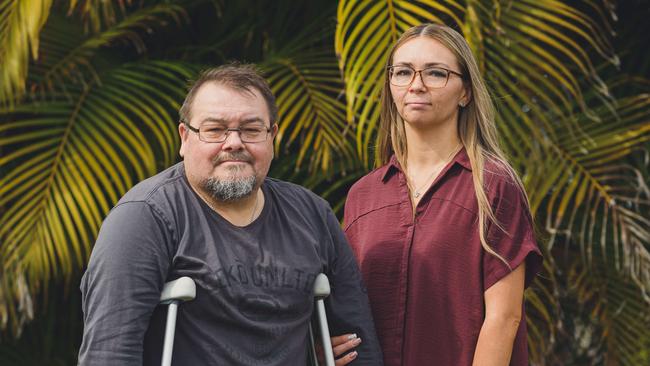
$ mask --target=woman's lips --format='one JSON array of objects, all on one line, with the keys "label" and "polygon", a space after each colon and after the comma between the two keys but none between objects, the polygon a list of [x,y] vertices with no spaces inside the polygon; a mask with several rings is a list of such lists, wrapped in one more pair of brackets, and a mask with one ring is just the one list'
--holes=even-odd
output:
[{"label": "woman's lips", "polygon": [[431,106],[431,103],[425,102],[409,102],[404,106],[414,109],[423,109],[428,107]]}]

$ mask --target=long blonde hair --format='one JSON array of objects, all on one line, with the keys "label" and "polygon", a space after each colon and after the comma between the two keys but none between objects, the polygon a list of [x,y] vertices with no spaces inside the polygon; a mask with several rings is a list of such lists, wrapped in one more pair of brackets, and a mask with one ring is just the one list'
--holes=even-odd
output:
[{"label": "long blonde hair", "polygon": [[403,33],[393,46],[387,59],[381,101],[380,127],[378,133],[376,162],[378,166],[387,164],[394,153],[402,168],[406,170],[407,152],[407,143],[404,122],[398,112],[390,91],[388,66],[392,65],[394,53],[403,44],[409,40],[418,37],[428,37],[441,43],[454,54],[459,65],[465,87],[471,88],[471,100],[459,111],[458,128],[459,139],[466,149],[472,168],[473,183],[478,204],[479,234],[481,244],[485,251],[498,258],[510,267],[505,259],[492,249],[486,239],[487,226],[490,221],[500,229],[504,230],[498,222],[491,207],[484,188],[484,169],[487,162],[493,162],[502,167],[525,194],[521,181],[505,158],[499,144],[495,121],[495,112],[493,103],[471,49],[462,35],[447,26],[432,24],[423,24],[409,29]]}]

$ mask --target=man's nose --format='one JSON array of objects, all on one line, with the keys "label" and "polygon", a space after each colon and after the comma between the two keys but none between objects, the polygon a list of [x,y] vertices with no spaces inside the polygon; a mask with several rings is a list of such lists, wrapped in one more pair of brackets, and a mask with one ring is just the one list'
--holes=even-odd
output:
[{"label": "man's nose", "polygon": [[222,149],[229,150],[240,150],[244,148],[244,143],[242,142],[240,134],[238,130],[229,130],[226,134],[226,138],[222,145]]}]

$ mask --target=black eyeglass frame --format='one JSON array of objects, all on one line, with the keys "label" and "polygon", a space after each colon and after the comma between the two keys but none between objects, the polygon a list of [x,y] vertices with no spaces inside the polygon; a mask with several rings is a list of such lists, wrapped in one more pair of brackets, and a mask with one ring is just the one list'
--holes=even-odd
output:
[{"label": "black eyeglass frame", "polygon": [[268,127],[264,126],[266,132],[264,135],[264,140],[256,141],[246,141],[243,137],[241,131],[242,127],[234,128],[226,128],[223,139],[218,141],[206,141],[201,137],[200,128],[196,128],[192,126],[187,122],[182,123],[191,131],[197,133],[200,141],[207,143],[222,143],[226,141],[230,133],[234,131],[238,132],[240,138],[242,142],[247,143],[258,143],[266,141],[270,132],[272,131],[272,127]]},{"label": "black eyeglass frame", "polygon": [[[442,67],[437,66],[433,66],[417,70],[412,67],[408,65],[392,65],[387,67],[389,74],[389,83],[395,86],[402,87],[411,85],[415,79],[416,75],[419,74],[423,84],[429,88],[438,89],[444,88],[448,83],[450,74],[454,74],[458,76],[464,80],[464,75],[460,73],[450,69]],[[439,69],[447,71],[447,74],[445,82],[442,86],[438,87],[429,86],[425,83],[421,73],[426,70],[430,70],[431,69]],[[402,67],[411,69],[414,72],[409,82],[405,84],[401,85],[393,83],[392,77],[393,73],[393,69],[397,67]]]}]

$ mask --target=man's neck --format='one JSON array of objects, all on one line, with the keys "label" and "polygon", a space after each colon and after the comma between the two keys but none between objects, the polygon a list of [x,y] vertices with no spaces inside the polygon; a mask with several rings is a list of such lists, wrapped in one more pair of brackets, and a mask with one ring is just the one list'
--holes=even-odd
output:
[{"label": "man's neck", "polygon": [[210,196],[206,193],[197,188],[192,186],[192,188],[199,196],[210,208],[232,224],[241,227],[251,224],[260,214],[264,206],[265,198],[261,187],[256,187],[250,195],[235,201],[226,202],[217,200]]}]

